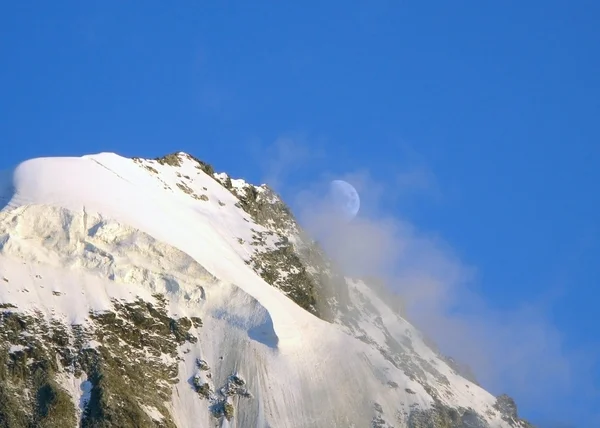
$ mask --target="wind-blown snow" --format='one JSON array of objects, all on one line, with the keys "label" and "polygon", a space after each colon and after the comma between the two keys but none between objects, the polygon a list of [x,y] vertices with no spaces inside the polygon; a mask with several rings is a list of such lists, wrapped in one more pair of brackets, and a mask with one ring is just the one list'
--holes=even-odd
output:
[{"label": "wind-blown snow", "polygon": [[[401,408],[408,412],[412,406],[429,407],[433,402],[422,386],[387,361],[376,348],[351,337],[340,327],[323,321],[304,310],[257,275],[246,262],[254,250],[250,245],[253,230],[263,230],[237,205],[238,198],[202,171],[192,159],[182,154],[180,167],[174,167],[153,161],[136,161],[107,153],[79,158],[42,158],[21,163],[10,175],[0,176],[0,197],[6,205],[0,213],[0,281],[0,302],[12,303],[20,310],[40,310],[47,316],[72,324],[84,323],[90,311],[109,310],[112,299],[154,301],[153,293],[166,293],[170,299],[170,313],[175,316],[201,316],[205,323],[198,343],[182,348],[179,382],[174,388],[171,409],[178,427],[194,427],[212,419],[207,407],[188,384],[196,372],[195,360],[201,358],[210,363],[214,379],[224,379],[234,371],[243,375],[253,399],[235,398],[236,416],[224,426],[331,427],[367,426],[374,415],[373,405],[378,402],[390,424],[395,424],[395,415]],[[413,340],[414,354],[432,363],[450,383],[439,390],[452,406],[471,407],[486,417],[492,426],[505,426],[493,409],[494,397],[455,373],[418,338]],[[412,326],[390,310],[360,282],[351,284],[353,291],[369,297],[380,310],[381,323],[390,336],[399,341],[407,335],[419,336]],[[64,379],[78,406],[87,400],[86,379]],[[375,328],[366,310],[358,323],[378,343],[387,343],[382,328]],[[155,408],[145,408],[146,413],[156,421],[163,417]],[[246,185],[242,180],[231,180],[234,190]],[[190,193],[207,196],[208,200],[191,197]],[[389,388],[390,381],[399,387]]]}]

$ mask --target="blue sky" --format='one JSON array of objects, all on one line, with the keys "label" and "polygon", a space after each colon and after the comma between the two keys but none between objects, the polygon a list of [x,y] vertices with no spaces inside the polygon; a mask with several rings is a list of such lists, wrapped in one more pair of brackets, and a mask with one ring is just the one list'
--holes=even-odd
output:
[{"label": "blue sky", "polygon": [[[533,304],[548,328],[558,330],[557,350],[574,368],[567,387],[547,400],[536,399],[512,385],[523,415],[547,425],[570,419],[584,427],[589,425],[599,399],[600,369],[598,362],[600,323],[597,307],[600,272],[600,123],[599,3],[593,1],[465,2],[235,2],[124,2],[14,2],[4,5],[0,17],[0,139],[2,144],[1,169],[31,157],[112,151],[128,156],[154,157],[183,149],[235,175],[258,183],[275,170],[286,179],[279,189],[288,200],[295,200],[295,191],[322,173],[342,175],[365,170],[371,181],[394,191],[379,199],[380,211],[408,220],[425,235],[439,237],[465,265],[477,270],[471,285],[490,308],[504,314],[523,304]],[[539,388],[553,390],[550,383]]]}]

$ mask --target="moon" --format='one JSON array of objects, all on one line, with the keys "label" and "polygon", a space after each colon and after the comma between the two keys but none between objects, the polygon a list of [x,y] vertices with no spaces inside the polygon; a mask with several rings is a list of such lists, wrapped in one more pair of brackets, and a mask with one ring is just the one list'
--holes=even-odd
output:
[{"label": "moon", "polygon": [[340,213],[345,219],[350,220],[356,216],[360,208],[360,198],[356,189],[349,183],[343,180],[333,180],[330,184],[330,192],[332,199],[334,209]]}]

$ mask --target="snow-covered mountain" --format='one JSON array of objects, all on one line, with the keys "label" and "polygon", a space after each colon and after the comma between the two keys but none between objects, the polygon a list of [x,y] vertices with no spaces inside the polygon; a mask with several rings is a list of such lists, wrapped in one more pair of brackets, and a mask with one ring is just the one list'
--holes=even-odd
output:
[{"label": "snow-covered mountain", "polygon": [[27,161],[0,178],[0,427],[328,427],[520,427],[530,426],[517,417],[516,406],[508,396],[495,397],[459,373],[456,364],[433,349],[399,311],[397,301],[380,288],[338,274],[324,255],[304,234],[281,199],[267,185],[255,186],[214,171],[211,166],[183,152],[155,160],[129,159],[106,153],[78,158],[46,158]]}]

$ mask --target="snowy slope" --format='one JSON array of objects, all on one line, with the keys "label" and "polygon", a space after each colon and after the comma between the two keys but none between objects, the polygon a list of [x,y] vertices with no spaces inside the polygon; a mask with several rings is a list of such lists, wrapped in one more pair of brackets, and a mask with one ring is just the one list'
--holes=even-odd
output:
[{"label": "snowy slope", "polygon": [[[498,410],[497,399],[453,370],[426,345],[412,325],[391,310],[365,283],[347,279],[353,317],[336,316],[336,323],[328,323],[298,305],[282,291],[266,282],[251,262],[258,252],[277,248],[277,238],[267,222],[261,225],[239,203],[249,185],[259,195],[268,191],[211,171],[188,155],[176,154],[174,163],[125,158],[106,153],[81,158],[45,158],[26,161],[0,181],[0,303],[5,313],[33,314],[38,321],[67,326],[68,348],[81,355],[104,348],[108,355],[128,358],[101,340],[111,333],[98,331],[111,326],[92,315],[113,311],[124,323],[135,322],[126,315],[147,302],[159,308],[161,295],[166,297],[165,316],[153,312],[154,319],[176,320],[201,319],[203,325],[190,328],[185,339],[173,339],[171,352],[151,352],[142,344],[135,357],[162,373],[175,366],[176,376],[163,382],[172,392],[164,402],[141,394],[136,404],[148,426],[204,427],[215,426],[247,427],[454,426],[508,427],[526,425]],[[57,383],[71,398],[76,414],[75,426],[86,423],[86,408],[98,388],[89,369],[76,370],[59,364],[55,370]],[[425,412],[440,405],[458,409],[458,422],[434,422]],[[14,354],[26,352],[26,341],[7,338],[4,344],[10,366]],[[83,344],[76,345],[72,326],[81,326],[89,332]],[[299,239],[295,226],[287,230],[292,243]],[[256,245],[256,234],[266,237],[261,247]],[[117,338],[122,347],[131,338]]]}]

